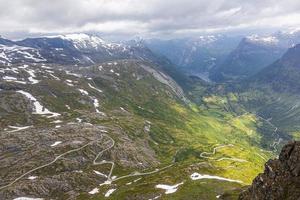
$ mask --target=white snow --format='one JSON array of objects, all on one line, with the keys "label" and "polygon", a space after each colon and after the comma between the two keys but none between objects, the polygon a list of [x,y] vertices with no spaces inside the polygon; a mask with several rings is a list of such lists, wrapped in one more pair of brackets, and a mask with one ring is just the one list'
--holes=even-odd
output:
[{"label": "white snow", "polygon": [[28,84],[24,81],[21,81],[9,79],[5,80],[8,82],[11,82],[23,84]]},{"label": "white snow", "polygon": [[279,40],[276,37],[272,36],[264,36],[266,37],[261,36],[261,37],[257,35],[250,35],[252,36],[248,36],[247,39],[249,39],[251,41],[255,42],[264,43],[273,44],[278,43]]},{"label": "white snow", "polygon": [[139,178],[137,179],[136,179],[132,182],[136,182],[142,179],[143,178]]},{"label": "white snow", "polygon": [[17,78],[9,76],[4,76],[3,79],[6,80],[17,80]]},{"label": "white snow", "polygon": [[103,92],[103,91],[93,86],[89,83],[88,82],[89,87],[101,93]]},{"label": "white snow", "polygon": [[50,73],[50,77],[51,75],[54,79],[59,80],[61,79],[56,76]]},{"label": "white snow", "polygon": [[29,175],[28,180],[33,180],[37,178],[37,176],[30,176]]},{"label": "white snow", "polygon": [[99,193],[99,189],[97,188],[95,188],[88,193],[90,194],[94,194]]},{"label": "white snow", "polygon": [[58,124],[58,123],[62,123],[64,121],[58,120],[54,120],[56,121],[52,121],[51,123]]},{"label": "white snow", "polygon": [[106,181],[98,185],[100,186],[107,185],[109,185],[113,182],[110,180],[106,180]]},{"label": "white snow", "polygon": [[34,70],[28,69],[29,70],[24,70],[32,77],[36,77],[35,74]]},{"label": "white snow", "polygon": [[77,89],[84,95],[88,95],[89,94],[86,90],[82,89]]},{"label": "white snow", "polygon": [[71,75],[79,78],[81,77],[81,75],[74,73],[71,72],[66,70],[67,71],[65,71],[67,75]]},{"label": "white snow", "polygon": [[95,174],[106,177],[108,176],[98,171],[94,170],[93,170]]},{"label": "white snow", "polygon": [[82,119],[80,118],[76,118],[77,122],[80,123],[82,122]]},{"label": "white snow", "polygon": [[41,105],[40,102],[39,103],[35,97],[34,97],[29,93],[22,90],[20,90],[16,92],[24,95],[30,100],[33,102],[34,110],[35,112],[32,114],[47,115],[48,115],[47,118],[50,118],[60,116],[60,114],[58,113],[52,112],[50,111],[46,108]]},{"label": "white snow", "polygon": [[121,110],[125,112],[128,112],[122,107],[120,107]]},{"label": "white snow", "polygon": [[106,192],[105,197],[109,197],[116,189],[110,189]]},{"label": "white snow", "polygon": [[[28,47],[26,47],[15,45],[12,46],[0,45],[0,51],[1,49],[0,58],[1,58],[5,60],[9,63],[10,63],[16,58],[21,58],[30,59],[31,61],[38,62],[46,61],[45,59],[41,57],[37,49]],[[5,61],[4,62],[5,64]]]},{"label": "white snow", "polygon": [[194,173],[189,177],[193,180],[208,179],[214,179],[224,181],[232,182],[243,183],[243,182],[239,180],[235,180],[222,177],[209,175],[205,175],[204,173],[204,175],[194,172],[196,173]]},{"label": "white snow", "polygon": [[98,99],[94,98],[93,101],[94,106],[97,113],[101,113],[100,112],[99,109],[98,111],[99,103]]},{"label": "white snow", "polygon": [[32,84],[36,84],[40,82],[40,81],[33,78],[34,77],[29,77],[28,79],[31,83]]},{"label": "white snow", "polygon": [[12,199],[15,200],[43,200],[43,198],[38,198],[24,197],[19,197],[17,198]]},{"label": "white snow", "polygon": [[49,146],[54,147],[62,143],[62,141],[57,141],[51,145]]},{"label": "white snow", "polygon": [[27,129],[31,127],[33,126],[30,126],[18,127],[16,126],[8,126],[8,127],[16,130],[8,131],[9,132],[15,132]]},{"label": "white snow", "polygon": [[165,194],[169,194],[174,193],[177,191],[179,186],[183,184],[183,182],[180,183],[175,185],[169,185],[159,184],[154,187],[165,190]]},{"label": "white snow", "polygon": [[109,43],[105,41],[99,37],[95,35],[89,35],[82,33],[73,34],[70,34],[54,36],[47,36],[51,38],[56,37],[62,38],[62,39],[71,41],[77,49],[93,48],[95,49],[104,48],[107,50],[112,49],[117,47],[117,44],[111,43]]}]

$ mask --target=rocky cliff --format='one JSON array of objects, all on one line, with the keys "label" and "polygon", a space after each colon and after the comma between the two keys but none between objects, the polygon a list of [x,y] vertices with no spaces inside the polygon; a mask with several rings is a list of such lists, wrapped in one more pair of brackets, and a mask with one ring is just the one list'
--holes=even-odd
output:
[{"label": "rocky cliff", "polygon": [[264,172],[256,177],[253,182],[251,186],[248,190],[243,192],[239,197],[240,200],[295,200],[300,199],[300,141],[294,141],[284,146],[280,154],[279,159],[270,160],[265,164],[265,168]]}]

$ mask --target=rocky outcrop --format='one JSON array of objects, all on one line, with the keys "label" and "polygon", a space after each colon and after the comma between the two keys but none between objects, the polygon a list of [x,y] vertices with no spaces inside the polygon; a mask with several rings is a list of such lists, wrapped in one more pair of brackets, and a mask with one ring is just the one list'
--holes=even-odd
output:
[{"label": "rocky outcrop", "polygon": [[270,160],[265,164],[265,168],[264,172],[256,177],[253,182],[250,188],[246,191],[240,194],[239,199],[243,200],[295,200],[300,199],[300,141],[294,141],[284,146],[280,154],[279,159]]}]

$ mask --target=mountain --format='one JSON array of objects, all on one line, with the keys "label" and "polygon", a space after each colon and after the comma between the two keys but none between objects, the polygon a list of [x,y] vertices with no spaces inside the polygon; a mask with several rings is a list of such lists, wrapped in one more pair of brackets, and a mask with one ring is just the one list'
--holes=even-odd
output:
[{"label": "mountain", "polygon": [[69,64],[85,65],[119,59],[131,59],[129,58],[151,61],[155,62],[157,56],[144,46],[137,44],[116,43],[108,42],[95,35],[89,35],[80,33],[78,34],[73,34],[41,37],[37,38],[29,38],[19,41],[12,41],[1,38],[0,42],[1,46],[0,47],[2,62],[4,64],[20,63],[29,61],[32,63],[46,63]]},{"label": "mountain", "polygon": [[296,45],[288,50],[279,60],[267,67],[256,75],[256,76],[252,78],[260,84],[264,84],[271,85],[273,89],[280,92],[284,92],[299,93],[300,89],[300,58],[299,60],[300,52],[300,45]]},{"label": "mountain", "polygon": [[281,57],[285,53],[287,49],[294,46],[295,44],[300,43],[300,32],[278,32],[271,35],[264,36],[260,36],[256,35],[249,36],[243,39],[235,50],[230,53],[230,54],[222,64],[215,69],[211,76],[212,79],[216,81],[223,81],[230,80],[243,79],[251,76],[255,74]]},{"label": "mountain", "polygon": [[220,81],[231,79],[239,79],[247,77],[253,75],[259,71],[264,67],[273,62],[281,56],[285,49],[277,47],[272,41],[272,40],[264,42],[264,39],[260,39],[244,38],[238,46],[218,68],[217,68],[212,76],[213,80]]},{"label": "mountain", "polygon": [[[299,101],[297,94],[274,92],[271,86],[257,80],[248,85],[225,83],[204,83],[194,76],[187,78],[169,59],[150,50],[143,40],[134,40],[116,44],[110,43],[92,35],[71,35],[31,38],[20,41],[6,41],[2,48],[3,62],[0,66],[0,199],[22,199],[26,198],[61,199],[175,199],[211,199],[222,198],[231,191],[238,191],[250,184],[256,175],[262,172],[265,160],[276,157],[278,150],[288,140],[299,137],[299,110],[296,105]],[[14,53],[7,51],[12,47],[17,48]]]},{"label": "mountain", "polygon": [[220,96],[225,99],[226,105],[231,110],[238,113],[245,112],[255,113],[260,118],[264,121],[265,126],[261,130],[262,142],[266,148],[268,146],[278,152],[283,145],[285,143],[290,140],[299,138],[300,119],[299,115],[300,111],[299,88],[300,68],[300,61],[299,57],[300,53],[300,45],[296,45],[291,48],[279,59],[272,64],[266,67],[261,71],[251,77],[238,81],[240,82],[224,83],[215,85],[215,91],[208,95],[212,95],[215,92],[217,96]]},{"label": "mountain", "polygon": [[42,57],[44,57],[47,63],[70,64],[92,64],[111,60],[120,59],[137,58],[147,60],[151,60],[146,57],[150,54],[150,56],[155,57],[144,47],[131,45],[127,45],[123,43],[113,43],[105,41],[99,37],[94,35],[81,34],[75,34],[52,36],[37,38],[30,38],[17,42],[18,45],[37,49],[40,53]]},{"label": "mountain", "polygon": [[212,35],[198,36],[198,37],[178,39],[164,40],[156,39],[146,40],[145,43],[152,51],[157,52],[165,56],[180,68],[184,71],[189,74],[199,74],[200,76],[204,73],[208,73],[210,70],[223,61],[228,54],[235,48],[240,40],[239,36]]},{"label": "mountain", "polygon": [[71,65],[76,65],[85,66],[103,62],[127,59],[136,59],[153,63],[163,71],[171,76],[185,88],[189,87],[188,80],[186,76],[182,73],[165,57],[154,53],[141,42],[130,42],[114,43],[105,41],[98,36],[80,33],[78,34],[73,34],[41,37],[37,38],[29,38],[19,41],[12,41],[4,39],[0,40],[0,63],[7,65],[22,63],[41,63],[48,64]]},{"label": "mountain", "polygon": [[182,199],[187,196],[193,199],[213,199],[227,191],[239,188],[248,183],[262,170],[264,160],[274,155],[260,145],[260,135],[254,122],[259,119],[250,113],[242,116],[216,108],[214,98],[206,99],[200,107],[189,101],[175,80],[153,63],[135,59],[125,59],[105,62],[87,66],[65,65],[36,63],[0,65],[0,149],[1,155],[0,178],[0,199],[16,199],[20,197],[52,199],[124,199],[151,199],[155,198],[172,199]]},{"label": "mountain", "polygon": [[242,193],[239,198],[241,200],[249,200],[276,199],[294,200],[300,198],[300,165],[299,161],[300,157],[300,142],[291,142],[284,146],[279,156],[279,159],[270,160],[265,164],[265,168],[264,172],[258,175],[254,180],[250,188]]}]

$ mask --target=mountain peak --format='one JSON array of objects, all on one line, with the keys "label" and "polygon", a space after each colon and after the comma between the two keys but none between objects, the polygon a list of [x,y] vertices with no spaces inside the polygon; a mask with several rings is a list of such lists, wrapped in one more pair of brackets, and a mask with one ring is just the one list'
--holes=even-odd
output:
[{"label": "mountain peak", "polygon": [[239,198],[240,200],[255,199],[298,199],[300,194],[299,185],[300,165],[299,161],[300,157],[300,142],[291,142],[284,146],[280,154],[279,159],[270,160],[265,164],[265,168],[264,173],[257,176],[253,182],[252,186],[246,191],[241,194]]},{"label": "mountain peak", "polygon": [[277,37],[273,36],[261,36],[254,34],[256,35],[251,35],[245,38],[247,39],[245,40],[256,43],[269,44],[277,44],[279,41]]}]

